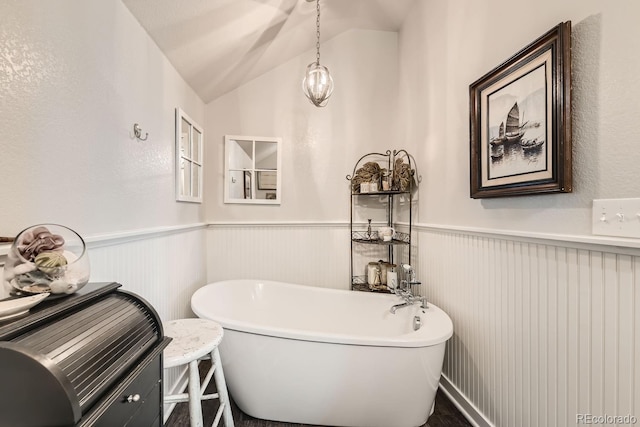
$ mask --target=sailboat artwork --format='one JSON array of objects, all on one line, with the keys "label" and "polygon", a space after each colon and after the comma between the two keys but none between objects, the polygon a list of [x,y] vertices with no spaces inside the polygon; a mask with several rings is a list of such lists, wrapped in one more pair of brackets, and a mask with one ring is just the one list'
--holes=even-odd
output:
[{"label": "sailboat artwork", "polygon": [[504,123],[502,121],[499,127],[499,132],[498,136],[491,139],[490,141],[490,145],[494,146],[499,145],[505,142],[506,141]]},{"label": "sailboat artwork", "polygon": [[502,121],[499,128],[499,133],[497,137],[491,138],[490,145],[494,146],[506,143],[512,143],[519,142],[525,132],[524,129],[528,122],[520,123],[520,115],[517,100],[508,113],[506,121],[506,129]]},{"label": "sailboat artwork", "polygon": [[470,101],[470,197],[475,199],[558,192],[571,192],[571,58],[571,22],[563,22],[469,85]]},{"label": "sailboat artwork", "polygon": [[510,143],[514,143],[520,141],[520,140],[524,134],[524,130],[523,129],[526,124],[526,122],[520,125],[520,120],[518,103],[516,101],[513,106],[509,112],[507,118],[505,134],[506,141]]},{"label": "sailboat artwork", "polygon": [[533,70],[518,80],[488,95],[487,138],[489,148],[486,152],[488,163],[488,179],[492,179],[527,174],[548,169],[549,152],[546,146],[547,132],[546,107],[545,109],[546,91],[544,85],[544,69]]}]

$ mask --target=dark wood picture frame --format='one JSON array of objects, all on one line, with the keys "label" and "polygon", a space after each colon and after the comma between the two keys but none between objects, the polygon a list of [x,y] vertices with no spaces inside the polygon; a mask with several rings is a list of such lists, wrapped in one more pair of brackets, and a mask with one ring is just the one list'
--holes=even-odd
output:
[{"label": "dark wood picture frame", "polygon": [[470,85],[470,197],[483,198],[567,192],[572,192],[571,67],[571,22],[567,21],[558,25],[494,69]]},{"label": "dark wood picture frame", "polygon": [[245,199],[252,199],[252,176],[251,171],[244,171],[243,176],[244,198]]}]

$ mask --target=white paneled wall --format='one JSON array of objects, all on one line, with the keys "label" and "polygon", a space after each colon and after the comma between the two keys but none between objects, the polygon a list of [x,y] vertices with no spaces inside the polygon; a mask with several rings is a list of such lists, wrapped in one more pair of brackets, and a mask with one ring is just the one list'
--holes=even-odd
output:
[{"label": "white paneled wall", "polygon": [[[205,229],[203,225],[194,225],[176,229],[164,229],[136,232],[123,236],[90,238],[88,244],[91,266],[91,282],[114,281],[123,284],[122,289],[133,292],[147,300],[156,310],[163,321],[186,317],[194,317],[190,307],[190,298],[194,291],[206,283],[206,260]],[[183,387],[185,382],[181,379],[184,370],[175,368],[165,372],[165,391],[172,392]]]},{"label": "white paneled wall", "polygon": [[[350,289],[350,252],[349,223],[272,223],[250,224],[210,224],[207,236],[208,242],[208,282],[237,278],[250,278],[281,281],[298,284],[338,289]],[[386,257],[384,247],[368,245],[354,245],[354,275],[365,275],[366,263]],[[399,247],[395,256],[405,256],[408,247]],[[354,230],[366,230],[366,223],[360,223],[354,226]],[[380,226],[384,224],[374,224],[373,228]]]},{"label": "white paneled wall", "polygon": [[[416,226],[413,263],[423,284],[421,292],[450,315],[454,323],[454,335],[448,344],[444,368],[444,384],[464,397],[463,405],[481,425],[538,427],[576,425],[576,414],[609,415],[640,415],[640,369],[635,366],[640,357],[640,250],[587,243],[575,243],[539,238],[496,235]],[[326,287],[348,288],[349,254],[348,224],[211,224],[208,229],[208,281],[230,278],[262,278]]]},{"label": "white paneled wall", "polygon": [[206,275],[206,251],[204,226],[196,226],[184,229],[146,233],[128,238],[104,239],[93,239],[88,243],[91,265],[91,281],[115,281],[121,283],[125,289],[144,297],[157,311],[164,321],[184,317],[194,317],[190,307],[190,295],[205,283]]},{"label": "white paneled wall", "polygon": [[207,276],[209,282],[227,279],[246,278],[283,281],[298,284],[340,289],[349,289],[349,224],[291,223],[284,224],[270,223],[262,224],[210,224],[207,234],[208,250],[208,269]]},{"label": "white paneled wall", "polygon": [[547,241],[530,241],[425,229],[420,234],[420,262],[418,267],[423,281],[423,293],[452,316],[455,332],[447,347],[443,374],[495,426],[575,426],[577,414],[609,415],[640,415],[640,368],[636,368],[636,361],[640,360],[640,251],[603,246],[576,245]]},{"label": "white paneled wall", "polygon": [[[120,282],[124,289],[140,295],[152,305],[164,321],[177,318],[194,316],[190,308],[190,297],[193,292],[206,283],[206,244],[204,223],[183,226],[159,228],[133,231],[85,238],[91,266],[90,282]],[[10,245],[1,245],[0,250],[0,274]]]},{"label": "white paneled wall", "polygon": [[[414,236],[413,263],[423,284],[420,292],[446,311],[454,321],[454,335],[446,347],[444,388],[465,400],[460,402],[480,424],[532,427],[576,425],[576,414],[640,416],[640,368],[635,366],[640,357],[640,249],[481,233],[416,226]],[[164,320],[192,315],[189,305],[192,293],[207,282],[232,278],[259,278],[341,289],[349,288],[349,226],[345,223],[264,223],[195,225],[186,227],[88,239],[93,281],[117,281],[149,301]],[[167,374],[167,387],[180,386],[178,371]]]}]

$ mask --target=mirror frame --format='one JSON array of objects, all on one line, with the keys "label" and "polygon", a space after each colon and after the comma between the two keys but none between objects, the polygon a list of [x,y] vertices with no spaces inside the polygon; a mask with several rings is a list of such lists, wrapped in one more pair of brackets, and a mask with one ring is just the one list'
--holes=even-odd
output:
[{"label": "mirror frame", "polygon": [[[224,204],[255,204],[278,205],[281,203],[282,188],[282,139],[278,137],[265,137],[234,135],[225,135],[224,140],[225,145],[224,150],[224,159],[225,163],[224,170]],[[263,142],[276,143],[277,148],[275,185],[276,195],[275,199],[256,199],[255,196],[259,184],[258,173],[271,172],[270,170],[261,170],[255,166],[256,160],[254,155],[252,159],[252,168],[248,168],[242,169],[245,175],[249,173],[251,184],[250,190],[253,197],[250,199],[245,199],[231,198],[229,192],[231,180],[229,159],[230,147],[230,143],[237,141],[252,141],[253,151],[255,153],[255,146],[257,142]],[[270,182],[271,186],[274,183]]]},{"label": "mirror frame", "polygon": [[[176,131],[175,140],[175,192],[177,201],[197,203],[202,203],[203,197],[203,171],[204,167],[203,160],[204,134],[203,129],[182,110],[178,107],[175,111],[175,127]],[[200,135],[200,143],[198,147],[198,155],[196,161],[192,155],[186,156],[181,153],[180,145],[180,141],[183,131],[182,126],[183,120],[189,124],[189,128],[187,133],[190,146],[190,153],[193,153],[194,148],[193,143],[193,132],[194,128]],[[199,171],[196,177],[191,171],[190,176],[189,194],[185,194],[181,191],[182,173],[181,162],[189,162],[192,166],[195,165],[199,167]],[[194,179],[197,180],[198,194],[193,194],[194,183]]]}]

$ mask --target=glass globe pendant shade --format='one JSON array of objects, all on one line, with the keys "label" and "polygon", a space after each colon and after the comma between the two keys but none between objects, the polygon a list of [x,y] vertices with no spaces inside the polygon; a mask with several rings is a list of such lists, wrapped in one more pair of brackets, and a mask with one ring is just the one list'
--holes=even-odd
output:
[{"label": "glass globe pendant shade", "polygon": [[303,82],[303,90],[308,99],[317,107],[321,107],[325,106],[334,89],[334,83],[328,69],[317,62],[315,62],[308,65]]}]

